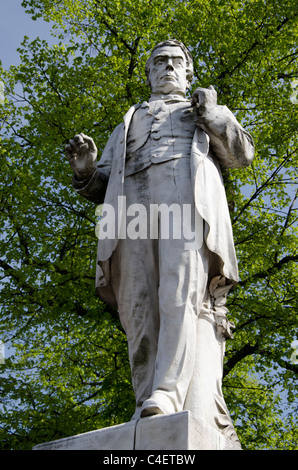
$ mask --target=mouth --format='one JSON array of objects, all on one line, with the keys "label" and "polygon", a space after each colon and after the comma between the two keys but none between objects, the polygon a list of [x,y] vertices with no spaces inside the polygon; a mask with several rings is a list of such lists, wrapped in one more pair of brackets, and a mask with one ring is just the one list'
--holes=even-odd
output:
[{"label": "mouth", "polygon": [[176,80],[176,79],[175,75],[171,74],[167,74],[165,75],[164,76],[163,74],[162,79],[169,80]]}]

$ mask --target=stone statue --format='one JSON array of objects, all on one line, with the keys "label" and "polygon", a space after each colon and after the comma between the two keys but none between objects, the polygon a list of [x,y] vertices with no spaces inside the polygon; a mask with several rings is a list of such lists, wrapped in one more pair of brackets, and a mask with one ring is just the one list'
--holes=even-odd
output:
[{"label": "stone statue", "polygon": [[[254,156],[254,145],[251,137],[241,126],[228,108],[217,104],[217,94],[214,88],[196,88],[191,101],[185,97],[193,77],[193,63],[191,55],[183,44],[175,39],[156,44],[146,65],[147,82],[152,92],[149,101],[133,106],[113,132],[98,163],[96,146],[90,137],[80,134],[71,139],[65,149],[73,172],[73,187],[78,194],[95,203],[114,208],[117,228],[113,236],[101,237],[98,242],[96,290],[100,298],[118,309],[120,319],[127,336],[132,379],[136,402],[136,410],[133,419],[188,410],[235,442],[237,438],[221,390],[225,339],[231,336],[231,322],[227,319],[226,298],[229,290],[239,279],[230,219],[220,167],[233,168],[244,167],[250,164]],[[126,229],[132,218],[133,208],[141,206],[146,209],[147,236],[127,236]],[[161,233],[162,220],[161,207],[168,207],[168,233]],[[188,208],[187,216],[175,218],[175,208]],[[155,208],[154,227],[150,223],[149,212]]]}]

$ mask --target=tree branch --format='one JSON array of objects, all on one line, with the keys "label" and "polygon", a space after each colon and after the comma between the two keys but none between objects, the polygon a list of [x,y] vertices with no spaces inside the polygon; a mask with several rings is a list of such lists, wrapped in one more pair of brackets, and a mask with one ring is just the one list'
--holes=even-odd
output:
[{"label": "tree branch", "polygon": [[248,278],[239,282],[238,285],[243,286],[258,279],[264,279],[282,269],[283,266],[291,262],[297,262],[298,260],[298,255],[287,255],[279,261],[275,263],[271,267],[266,270],[256,273],[252,275]]},{"label": "tree branch", "polygon": [[223,379],[235,366],[235,365],[246,357],[253,354],[257,352],[259,348],[258,343],[254,344],[256,345],[245,344],[242,348],[235,352],[231,358],[224,364],[223,371]]},{"label": "tree branch", "polygon": [[[224,78],[227,75],[231,76],[238,68],[242,66],[242,65],[247,59],[250,54],[256,47],[261,45],[270,37],[276,32],[279,32],[282,27],[289,21],[293,18],[284,18],[279,25],[275,28],[270,30],[269,32],[259,39],[254,41],[249,48],[242,52],[240,56],[240,60],[230,71],[228,70],[223,71],[217,78],[220,80]],[[294,18],[298,15],[296,14],[292,17]]]}]

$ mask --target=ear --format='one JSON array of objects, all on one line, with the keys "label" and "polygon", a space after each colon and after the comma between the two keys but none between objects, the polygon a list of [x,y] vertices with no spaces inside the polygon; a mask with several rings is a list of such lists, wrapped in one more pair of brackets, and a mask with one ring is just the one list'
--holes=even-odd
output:
[{"label": "ear", "polygon": [[186,76],[187,82],[187,89],[189,89],[192,83],[193,79],[193,75],[192,73],[188,73]]}]

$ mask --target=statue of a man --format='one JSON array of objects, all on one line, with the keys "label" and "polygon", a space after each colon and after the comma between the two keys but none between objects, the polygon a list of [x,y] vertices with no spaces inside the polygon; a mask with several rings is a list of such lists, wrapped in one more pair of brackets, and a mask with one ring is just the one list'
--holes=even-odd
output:
[{"label": "statue of a man", "polygon": [[[91,138],[81,133],[70,141],[66,149],[74,174],[73,187],[78,194],[98,204],[110,205],[115,209],[117,230],[114,237],[101,238],[98,243],[96,289],[99,296],[107,303],[117,307],[120,319],[127,336],[132,379],[136,402],[136,410],[132,419],[158,414],[166,414],[188,410],[227,436],[237,440],[221,390],[223,360],[225,340],[230,334],[230,323],[226,317],[225,301],[229,289],[237,282],[238,274],[231,224],[220,167],[235,168],[249,165],[255,155],[252,138],[241,126],[226,106],[217,105],[217,95],[214,87],[196,89],[190,102],[185,96],[193,77],[193,63],[191,55],[183,44],[173,39],[159,44],[154,48],[146,65],[147,80],[152,92],[149,101],[133,106],[126,114],[122,123],[114,130],[98,164],[96,146]],[[135,203],[145,208],[148,215],[148,236],[127,237],[126,229],[133,213],[124,209],[136,207]],[[155,211],[156,217],[151,217],[150,210],[163,207],[181,208],[180,217],[168,217],[169,229],[166,237],[161,229],[162,223],[161,210]],[[190,234],[195,236],[194,243],[190,243]]]}]

